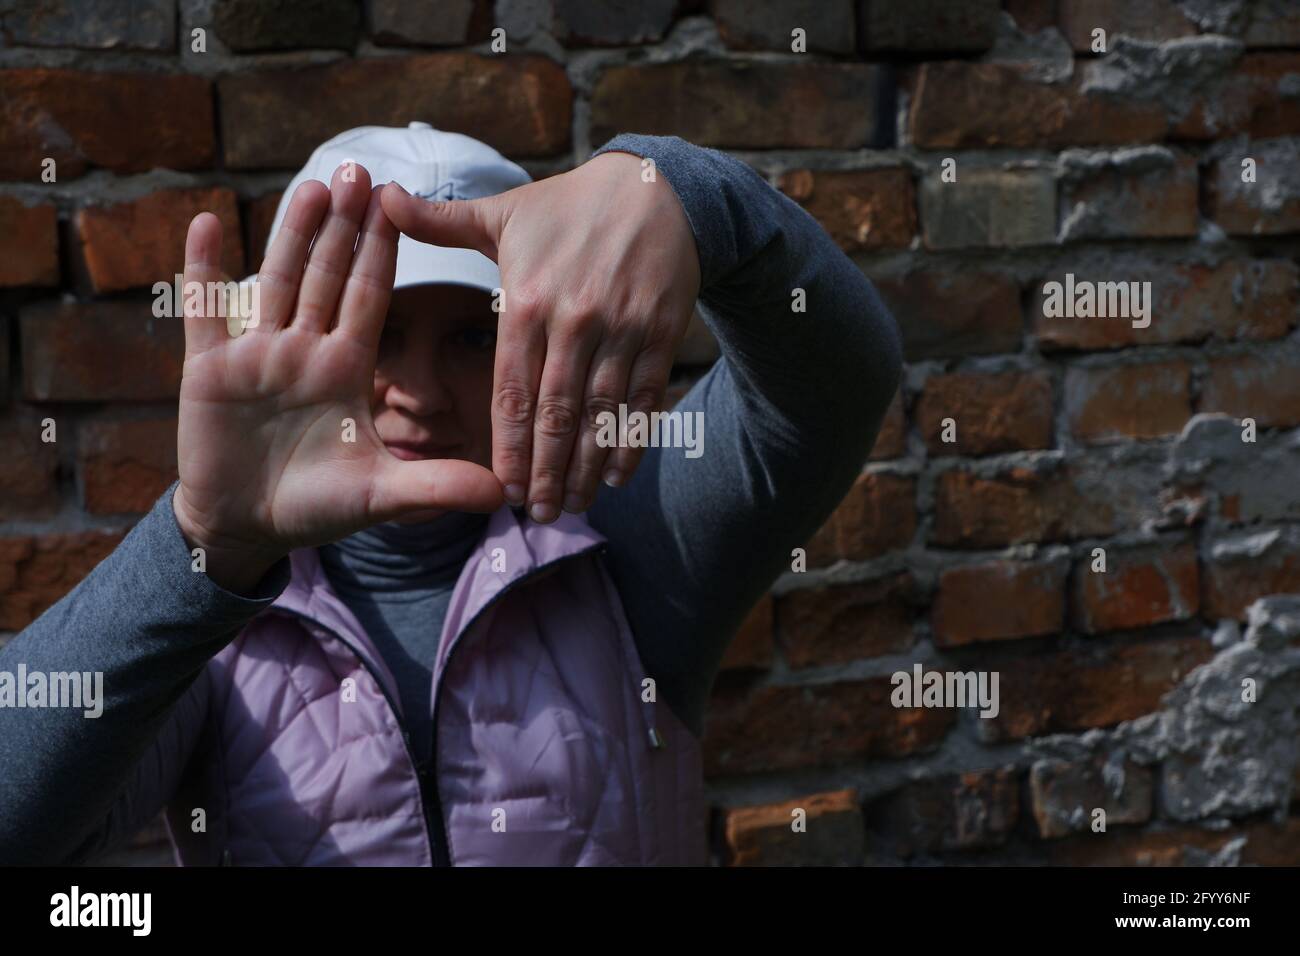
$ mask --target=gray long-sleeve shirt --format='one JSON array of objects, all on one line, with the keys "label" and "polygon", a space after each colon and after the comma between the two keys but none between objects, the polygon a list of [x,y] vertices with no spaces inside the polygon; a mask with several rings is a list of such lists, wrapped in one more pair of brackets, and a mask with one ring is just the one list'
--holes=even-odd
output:
[{"label": "gray long-sleeve shirt", "polygon": [[[695,236],[701,267],[700,311],[723,355],[677,406],[704,415],[705,453],[694,459],[673,448],[650,448],[625,489],[602,488],[587,518],[609,541],[607,565],[619,591],[645,667],[666,704],[698,736],[714,675],[737,624],[847,491],[869,453],[901,374],[901,349],[897,328],[870,283],[809,215],[737,159],[675,138],[621,134],[600,148],[650,157],[681,201]],[[105,850],[158,813],[182,773],[193,743],[176,730],[175,707],[204,708],[207,700],[187,692],[201,669],[288,585],[288,559],[281,560],[248,596],[230,593],[190,568],[189,551],[171,509],[172,485],[117,547],[84,580],[0,650],[0,672],[102,671],[105,696],[102,717],[88,719],[75,709],[0,709],[0,863],[78,861]],[[793,307],[803,289],[804,311]]]}]

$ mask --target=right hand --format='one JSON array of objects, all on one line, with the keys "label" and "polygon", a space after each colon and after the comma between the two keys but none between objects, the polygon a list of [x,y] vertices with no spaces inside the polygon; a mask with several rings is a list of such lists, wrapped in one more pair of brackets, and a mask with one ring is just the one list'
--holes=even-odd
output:
[{"label": "right hand", "polygon": [[[490,471],[472,462],[453,460],[402,461],[387,451],[372,421],[371,404],[377,352],[392,293],[398,234],[384,213],[366,170],[354,165],[355,177],[345,177],[341,166],[328,189],[314,179],[298,186],[260,272],[256,314],[243,333],[231,338],[225,318],[187,307],[184,318],[186,348],[179,406],[178,458],[179,482],[172,505],[188,544],[205,549],[208,575],[221,586],[244,593],[251,590],[276,561],[295,548],[322,544],[418,510],[495,511],[503,502],[500,483]],[[185,285],[220,281],[222,230],[217,216],[204,212],[191,221],[186,242]],[[344,440],[346,419],[354,421],[355,441]]]}]

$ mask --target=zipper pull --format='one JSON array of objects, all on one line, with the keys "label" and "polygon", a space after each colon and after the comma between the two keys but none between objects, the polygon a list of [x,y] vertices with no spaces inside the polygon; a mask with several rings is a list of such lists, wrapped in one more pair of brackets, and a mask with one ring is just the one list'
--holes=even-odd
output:
[{"label": "zipper pull", "polygon": [[656,727],[650,727],[649,733],[652,749],[662,749],[666,748],[666,742]]}]

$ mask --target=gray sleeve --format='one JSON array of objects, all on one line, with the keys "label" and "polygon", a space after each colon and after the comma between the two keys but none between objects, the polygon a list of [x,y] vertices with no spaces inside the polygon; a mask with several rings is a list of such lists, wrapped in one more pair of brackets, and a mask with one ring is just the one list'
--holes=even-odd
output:
[{"label": "gray sleeve", "polygon": [[[620,134],[592,155],[615,149],[650,158],[681,201],[695,237],[701,264],[700,315],[719,343],[722,356],[674,409],[689,414],[702,413],[704,440],[700,457],[688,458],[682,448],[650,448],[625,489],[602,488],[588,518],[610,541],[608,564],[620,592],[646,668],[674,713],[699,735],[715,672],[739,622],[840,502],[866,461],[901,377],[902,351],[897,325],[870,282],[810,215],[738,159],[671,137]],[[796,310],[801,289],[804,311]]]},{"label": "gray sleeve", "polygon": [[175,482],[90,575],[0,649],[0,683],[9,675],[10,689],[23,694],[17,678],[22,674],[30,691],[34,675],[80,673],[85,688],[93,688],[102,674],[102,696],[86,689],[81,706],[0,707],[0,864],[78,862],[112,846],[155,816],[170,798],[204,719],[207,683],[197,679],[207,663],[289,584],[289,558],[280,559],[249,596],[231,593],[192,569],[192,556],[171,509]]}]

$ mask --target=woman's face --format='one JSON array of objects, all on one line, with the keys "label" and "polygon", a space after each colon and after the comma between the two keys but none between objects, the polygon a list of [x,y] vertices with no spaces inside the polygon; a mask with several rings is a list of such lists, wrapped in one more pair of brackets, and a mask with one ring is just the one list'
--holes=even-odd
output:
[{"label": "woman's face", "polygon": [[[374,381],[372,415],[378,434],[393,455],[406,460],[453,458],[468,460],[491,469],[491,403],[497,319],[489,292],[465,287],[433,284],[395,289],[380,344]],[[405,516],[404,521],[427,520],[437,512],[423,512]]]}]

